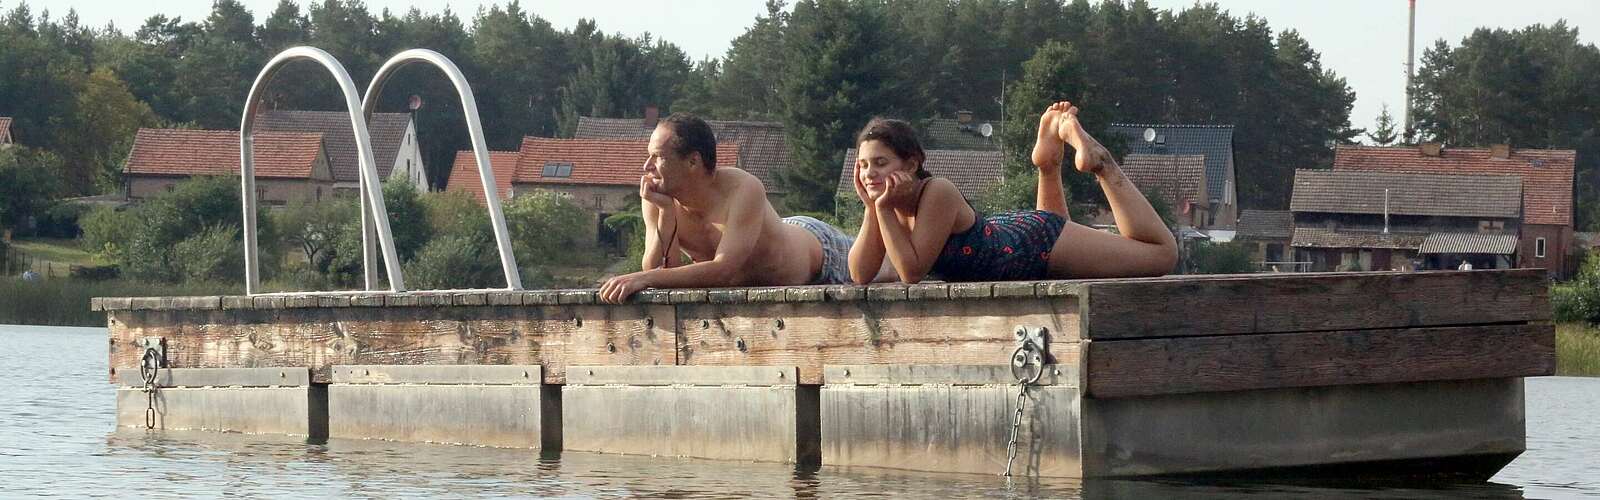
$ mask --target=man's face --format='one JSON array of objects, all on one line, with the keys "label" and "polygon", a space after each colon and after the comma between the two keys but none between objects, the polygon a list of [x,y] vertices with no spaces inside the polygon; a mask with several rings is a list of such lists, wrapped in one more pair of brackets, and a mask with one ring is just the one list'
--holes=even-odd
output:
[{"label": "man's face", "polygon": [[693,155],[683,156],[674,151],[670,145],[674,137],[672,130],[664,126],[655,128],[647,147],[648,156],[644,166],[644,171],[657,190],[663,193],[670,194],[681,188],[691,170],[699,167],[692,162]]}]

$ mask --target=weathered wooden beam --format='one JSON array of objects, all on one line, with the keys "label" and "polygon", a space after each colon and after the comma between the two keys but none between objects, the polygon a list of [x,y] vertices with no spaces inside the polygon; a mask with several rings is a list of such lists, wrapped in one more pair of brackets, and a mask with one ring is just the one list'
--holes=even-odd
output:
[{"label": "weathered wooden beam", "polygon": [[1495,271],[1243,275],[1211,278],[1175,277],[1084,282],[1082,337],[1096,340],[1137,338],[1439,326],[1546,321],[1550,316],[1548,284],[1541,269]]},{"label": "weathered wooden beam", "polygon": [[167,338],[167,358],[171,366],[189,368],[272,367],[311,367],[316,382],[327,383],[331,365],[544,365],[545,383],[562,383],[566,366],[573,364],[629,365],[671,365],[676,363],[673,307],[658,305],[638,306],[571,305],[547,306],[354,307],[194,311],[190,310],[111,311],[110,366],[137,366],[142,351],[137,341],[146,336]]},{"label": "weathered wooden beam", "polygon": [[823,383],[823,365],[886,364],[1005,364],[1016,345],[1013,333],[1017,326],[1044,326],[1055,332],[1059,341],[1051,347],[1060,363],[1076,359],[1076,301],[1038,299],[928,300],[906,300],[891,293],[891,299],[861,301],[743,304],[683,304],[677,306],[678,364],[709,366],[754,365],[799,366],[801,384]]},{"label": "weathered wooden beam", "polygon": [[1110,398],[1297,387],[1517,377],[1553,375],[1555,366],[1554,327],[1548,324],[1529,324],[1265,334],[1105,341],[1087,341],[1087,398]]}]

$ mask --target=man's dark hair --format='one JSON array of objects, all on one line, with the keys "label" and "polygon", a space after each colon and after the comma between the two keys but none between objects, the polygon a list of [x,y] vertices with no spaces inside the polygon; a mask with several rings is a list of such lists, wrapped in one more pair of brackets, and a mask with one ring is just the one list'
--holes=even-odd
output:
[{"label": "man's dark hair", "polygon": [[658,127],[666,127],[673,132],[673,137],[666,145],[678,156],[686,157],[691,153],[700,153],[703,162],[708,170],[714,170],[716,166],[716,138],[708,123],[700,118],[692,114],[679,112],[671,115],[659,122]]},{"label": "man's dark hair", "polygon": [[924,167],[926,156],[914,129],[908,122],[902,120],[879,117],[875,117],[866,124],[857,135],[856,142],[858,146],[869,141],[879,141],[890,148],[896,155],[902,159],[916,162],[918,167],[914,175],[918,178],[927,178],[932,176]]}]

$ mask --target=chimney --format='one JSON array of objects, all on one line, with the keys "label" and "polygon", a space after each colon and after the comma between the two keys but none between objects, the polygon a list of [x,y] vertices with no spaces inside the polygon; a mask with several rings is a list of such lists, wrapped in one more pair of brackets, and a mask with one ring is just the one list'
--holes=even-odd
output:
[{"label": "chimney", "polygon": [[966,110],[960,110],[956,112],[958,124],[968,124],[972,122],[973,118],[973,112]]},{"label": "chimney", "polygon": [[1443,152],[1443,147],[1442,143],[1432,142],[1419,143],[1418,147],[1422,155],[1430,157],[1441,157]]},{"label": "chimney", "polygon": [[653,104],[645,105],[643,112],[644,116],[644,120],[643,120],[645,128],[649,128],[653,129],[659,123],[659,108]]},{"label": "chimney", "polygon": [[1510,148],[1509,144],[1492,144],[1490,147],[1490,157],[1496,159],[1509,159],[1510,152]]}]

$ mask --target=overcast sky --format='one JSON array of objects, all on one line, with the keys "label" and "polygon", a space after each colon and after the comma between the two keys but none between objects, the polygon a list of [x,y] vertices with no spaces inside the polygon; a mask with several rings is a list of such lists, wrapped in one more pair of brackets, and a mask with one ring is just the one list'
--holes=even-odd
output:
[{"label": "overcast sky", "polygon": [[[1407,0],[1300,1],[1296,0],[1221,0],[1216,3],[1240,16],[1252,12],[1266,19],[1274,30],[1296,29],[1321,53],[1324,66],[1345,77],[1358,98],[1351,118],[1353,126],[1371,128],[1382,104],[1387,104],[1399,120],[1404,99],[1404,67],[1407,20]],[[603,31],[634,36],[648,31],[681,47],[694,59],[725,54],[730,42],[765,11],[764,0],[527,0],[521,4],[561,29],[569,29],[581,18],[595,19]],[[1478,26],[1514,29],[1537,23],[1549,24],[1562,19],[1579,29],[1584,43],[1596,43],[1600,31],[1600,0],[1531,0],[1508,3],[1502,0],[1418,0],[1417,57],[1438,38],[1456,44]],[[35,11],[48,7],[57,16],[74,7],[86,25],[101,26],[110,21],[130,32],[155,13],[201,21],[210,11],[210,0],[149,1],[145,0],[35,0],[29,3]],[[468,23],[481,6],[505,2],[469,0],[366,0],[367,8],[376,13],[386,8],[400,14],[414,6],[428,14],[449,7]],[[258,23],[271,12],[278,0],[241,0],[256,14]],[[1195,4],[1192,0],[1148,0],[1156,8],[1181,9]],[[14,0],[0,0],[0,8],[10,9],[18,3]]]}]

